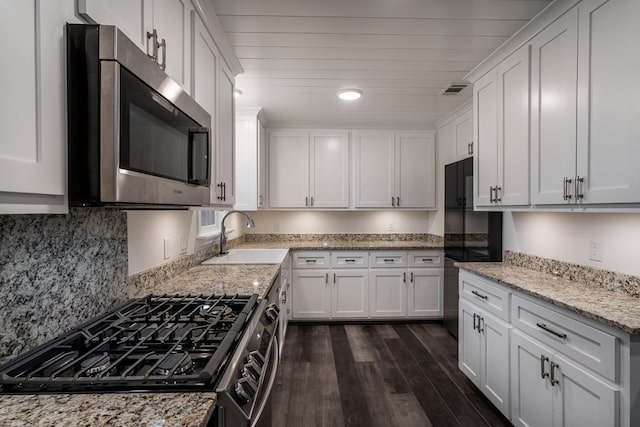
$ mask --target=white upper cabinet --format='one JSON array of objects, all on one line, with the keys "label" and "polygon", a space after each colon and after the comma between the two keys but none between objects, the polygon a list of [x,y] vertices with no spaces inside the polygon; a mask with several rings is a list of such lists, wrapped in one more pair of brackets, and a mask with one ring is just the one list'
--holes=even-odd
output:
[{"label": "white upper cabinet", "polygon": [[152,10],[153,4],[153,0],[112,0],[108,1],[98,0],[78,0],[78,13],[90,22],[108,25],[115,25],[142,50],[150,54],[151,52],[151,44],[147,51],[147,31],[152,31],[153,25],[153,15]]},{"label": "white upper cabinet", "polygon": [[[214,41],[207,29],[200,16],[193,10],[191,17],[192,40],[191,67],[193,74],[193,78],[191,81],[191,93],[195,100],[214,118],[217,112],[216,104],[217,88],[216,84],[220,57]],[[213,130],[212,136],[215,140],[215,130]]]},{"label": "white upper cabinet", "polygon": [[640,74],[640,56],[638,52],[640,4],[637,0],[583,0],[578,6],[579,31],[578,46],[578,126],[577,165],[576,178],[584,180],[578,183],[578,194],[582,194],[583,198],[578,198],[576,202],[585,204],[602,203],[640,203],[640,169],[637,164],[640,154],[640,112],[637,79]]},{"label": "white upper cabinet", "polygon": [[475,202],[476,206],[529,205],[529,48],[525,45],[475,83],[474,88],[474,110],[476,114],[476,136],[477,146],[475,151],[476,187]]},{"label": "white upper cabinet", "polygon": [[562,204],[568,201],[570,181],[575,177],[576,165],[576,132],[577,108],[576,103],[578,43],[578,17],[575,7],[546,28],[531,40],[532,58],[531,92],[532,96],[531,104],[532,176],[532,204]]},{"label": "white upper cabinet", "polygon": [[73,1],[12,0],[3,2],[3,8],[12,12],[0,15],[0,26],[2,34],[0,45],[4,56],[2,93],[4,101],[0,105],[0,115],[5,119],[0,127],[0,213],[66,213],[68,209],[66,197],[66,124],[65,23],[75,22]]},{"label": "white upper cabinet", "polygon": [[261,148],[261,143],[260,139],[264,131],[259,117],[260,109],[241,108],[236,110],[235,121],[235,151],[236,167],[235,171],[236,175],[235,180],[236,188],[235,209],[242,210],[255,211],[260,207],[259,184],[260,179],[259,174],[264,173],[260,157],[265,155],[265,150]]},{"label": "white upper cabinet", "polygon": [[[114,0],[107,1],[98,0],[78,0],[78,13],[88,20],[96,23],[116,26],[135,43],[138,47],[149,55],[154,54],[154,43],[161,44],[164,38],[164,45],[157,47],[157,62],[165,67],[165,72],[169,75],[186,90],[189,91],[190,62],[188,56],[190,52],[190,12],[194,9],[189,0]],[[150,36],[155,31],[157,35],[156,41]]]},{"label": "white upper cabinet", "polygon": [[474,146],[473,141],[473,115],[471,109],[453,120],[452,124],[454,132],[455,144],[455,153],[457,159],[463,159],[472,155]]},{"label": "white upper cabinet", "polygon": [[354,157],[353,161],[354,187],[354,207],[359,208],[386,208],[395,206],[395,164],[394,160],[395,152],[395,139],[393,132],[383,131],[353,131],[353,149]]},{"label": "white upper cabinet", "polygon": [[320,130],[316,131],[296,130],[275,130],[270,132],[269,145],[269,207],[274,208],[347,208],[349,204],[349,132],[341,130]]},{"label": "white upper cabinet", "polygon": [[309,135],[307,131],[286,130],[270,131],[269,142],[269,206],[273,208],[303,208],[309,205],[308,191],[309,187]]},{"label": "white upper cabinet", "polygon": [[433,131],[401,131],[397,132],[385,131],[354,131],[354,160],[353,164],[354,182],[354,208],[413,208],[430,209],[435,208],[435,139]]},{"label": "white upper cabinet", "polygon": [[269,205],[267,203],[268,197],[268,167],[267,132],[262,123],[259,119],[257,128],[258,134],[258,185],[257,206],[260,208],[265,208]]},{"label": "white upper cabinet", "polygon": [[213,204],[225,206],[232,206],[235,202],[235,137],[234,126],[235,122],[234,115],[235,108],[234,87],[235,78],[231,72],[225,64],[221,61],[218,73],[218,80],[217,103],[218,111],[216,124],[217,132],[217,138],[215,152],[215,171],[212,175],[214,178],[211,190],[216,194],[215,199],[211,200]]}]

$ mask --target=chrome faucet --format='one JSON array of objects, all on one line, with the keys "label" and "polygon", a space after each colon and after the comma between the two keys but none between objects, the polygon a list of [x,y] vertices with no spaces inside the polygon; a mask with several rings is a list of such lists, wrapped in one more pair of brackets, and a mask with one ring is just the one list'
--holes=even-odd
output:
[{"label": "chrome faucet", "polygon": [[244,215],[247,219],[247,228],[254,228],[255,224],[253,220],[246,212],[238,210],[231,210],[225,214],[221,221],[221,226],[220,245],[219,243],[220,248],[219,255],[223,255],[228,253],[226,232],[225,221],[228,216],[234,213],[238,213]]}]

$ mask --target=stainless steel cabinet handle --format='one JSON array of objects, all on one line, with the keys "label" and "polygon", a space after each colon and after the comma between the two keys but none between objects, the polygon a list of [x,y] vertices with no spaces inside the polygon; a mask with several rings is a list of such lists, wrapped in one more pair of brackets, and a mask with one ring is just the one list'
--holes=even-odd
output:
[{"label": "stainless steel cabinet handle", "polygon": [[540,358],[540,364],[541,362],[540,370],[541,378],[544,379],[549,376],[549,372],[545,372],[545,362],[549,362],[549,358],[543,355],[541,355]]},{"label": "stainless steel cabinet handle", "polygon": [[536,326],[558,337],[562,339],[566,339],[567,337],[568,336],[564,333],[560,333],[553,330],[546,326],[546,324],[542,323],[536,323]]},{"label": "stainless steel cabinet handle", "polygon": [[166,43],[165,39],[161,39],[163,40],[158,44],[159,49],[160,47],[162,51],[162,61],[163,62],[159,63],[160,68],[164,71],[166,70]]},{"label": "stainless steel cabinet handle", "polygon": [[433,258],[424,258],[423,257],[422,262],[433,262]]},{"label": "stainless steel cabinet handle", "polygon": [[315,263],[318,261],[315,259],[306,259],[305,262],[308,263]]},{"label": "stainless steel cabinet handle", "polygon": [[469,150],[468,154],[473,155],[473,142],[470,142],[469,145]]},{"label": "stainless steel cabinet handle", "polygon": [[499,196],[499,192],[503,191],[502,190],[501,187],[497,186],[495,188],[495,202],[497,203],[501,202],[501,198]]},{"label": "stainless steel cabinet handle", "polygon": [[406,272],[403,272],[403,282],[406,283]]},{"label": "stainless steel cabinet handle", "polygon": [[329,284],[328,283],[329,277],[328,279],[329,274],[327,272],[325,275],[325,284]]},{"label": "stainless steel cabinet handle", "polygon": [[310,198],[310,206],[314,206],[314,198],[312,195]]},{"label": "stainless steel cabinet handle", "polygon": [[345,261],[344,259],[345,263],[354,263],[357,261],[354,259],[345,259]]},{"label": "stainless steel cabinet handle", "polygon": [[394,261],[394,259],[384,259],[382,260],[386,263],[393,263]]},{"label": "stainless steel cabinet handle", "polygon": [[480,293],[475,290],[474,289],[471,293],[476,296],[482,299],[487,300],[488,298],[488,296],[480,294]]},{"label": "stainless steel cabinet handle", "polygon": [[222,183],[223,193],[223,200],[226,201],[226,182],[224,182]]},{"label": "stainless steel cabinet handle", "polygon": [[[147,45],[146,43],[147,55],[148,57],[153,60],[153,62],[157,63],[158,59],[158,53],[157,32],[154,28],[152,32],[148,32],[146,33],[147,37]],[[152,40],[151,47],[152,45],[152,52],[153,53],[149,54],[149,41]]]},{"label": "stainless steel cabinet handle", "polygon": [[392,203],[392,207],[395,207],[395,198],[393,195],[391,198]]},{"label": "stainless steel cabinet handle", "polygon": [[398,195],[396,198],[396,206],[399,207],[400,207],[400,199]]},{"label": "stainless steel cabinet handle", "polygon": [[478,316],[474,312],[473,317],[473,329],[476,330],[476,320]]},{"label": "stainless steel cabinet handle", "polygon": [[336,273],[334,273],[333,276],[333,282],[334,284],[338,283],[336,281]]},{"label": "stainless steel cabinet handle", "polygon": [[414,274],[412,271],[410,274],[410,282],[413,283],[414,281]]},{"label": "stainless steel cabinet handle", "polygon": [[494,203],[494,199],[493,195],[494,187],[490,187],[490,203]]},{"label": "stainless steel cabinet handle", "polygon": [[550,373],[550,382],[552,386],[559,384],[559,380],[555,377],[555,369],[558,368],[559,368],[559,364],[554,363],[556,362],[551,362],[550,365],[551,370]]},{"label": "stainless steel cabinet handle", "polygon": [[224,200],[223,195],[223,183],[221,182],[219,183],[216,184],[216,185],[219,189],[219,195],[217,197],[218,200]]},{"label": "stainless steel cabinet handle", "polygon": [[575,194],[576,200],[580,200],[584,198],[583,190],[582,190],[584,179],[584,177],[576,176],[575,181]]},{"label": "stainless steel cabinet handle", "polygon": [[479,333],[483,333],[485,329],[484,326],[484,318],[480,316],[477,317],[479,318],[478,325],[478,331]]},{"label": "stainless steel cabinet handle", "polygon": [[260,195],[258,197],[258,202],[259,206],[262,206],[263,204],[263,197],[264,196]]},{"label": "stainless steel cabinet handle", "polygon": [[573,181],[573,180],[567,177],[563,177],[563,200],[567,201],[572,199],[572,195],[570,193],[570,186]]}]

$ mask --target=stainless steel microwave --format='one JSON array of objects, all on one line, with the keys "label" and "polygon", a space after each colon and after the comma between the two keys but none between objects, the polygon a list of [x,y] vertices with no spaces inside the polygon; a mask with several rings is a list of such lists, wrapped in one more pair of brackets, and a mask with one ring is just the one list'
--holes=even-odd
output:
[{"label": "stainless steel microwave", "polygon": [[210,204],[211,146],[211,117],[207,112],[115,26],[68,24],[66,29],[67,58],[68,150],[68,178],[69,202],[71,206],[97,206],[114,205],[147,207],[160,206],[197,206]]}]

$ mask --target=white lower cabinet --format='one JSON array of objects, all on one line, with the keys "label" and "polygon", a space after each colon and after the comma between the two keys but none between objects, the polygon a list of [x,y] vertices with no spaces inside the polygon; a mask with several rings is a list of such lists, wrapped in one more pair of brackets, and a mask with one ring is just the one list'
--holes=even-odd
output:
[{"label": "white lower cabinet", "polygon": [[329,269],[301,269],[299,270],[294,270],[292,276],[293,289],[292,302],[292,315],[293,319],[325,319],[330,317],[331,311],[331,294],[329,284]]},{"label": "white lower cabinet", "polygon": [[636,425],[635,400],[631,396],[633,389],[629,390],[629,379],[620,377],[631,370],[628,359],[634,355],[623,355],[629,346],[629,339],[577,314],[542,302],[499,284],[461,270],[460,278],[459,333],[459,368],[515,426],[538,427],[564,427],[629,426]]},{"label": "white lower cabinet", "polygon": [[369,287],[368,270],[358,269],[346,269],[344,270],[334,270],[333,275],[331,314],[332,318],[365,318],[369,315],[368,299]]},{"label": "white lower cabinet", "polygon": [[494,317],[468,301],[461,299],[459,310],[459,367],[486,396],[505,416],[509,418],[509,331],[511,326],[505,322]]},{"label": "white lower cabinet", "polygon": [[619,391],[589,373],[584,369],[519,331],[515,331],[512,335],[511,343],[512,365],[512,420],[515,426],[579,426],[584,427],[615,426],[619,425],[617,404]]},{"label": "white lower cabinet", "polygon": [[442,295],[443,285],[442,252],[433,251],[374,251],[370,252],[358,251],[337,251],[329,252],[317,251],[297,252],[293,254],[292,298],[292,318],[297,320],[318,319],[330,320],[359,319],[442,318]]}]

